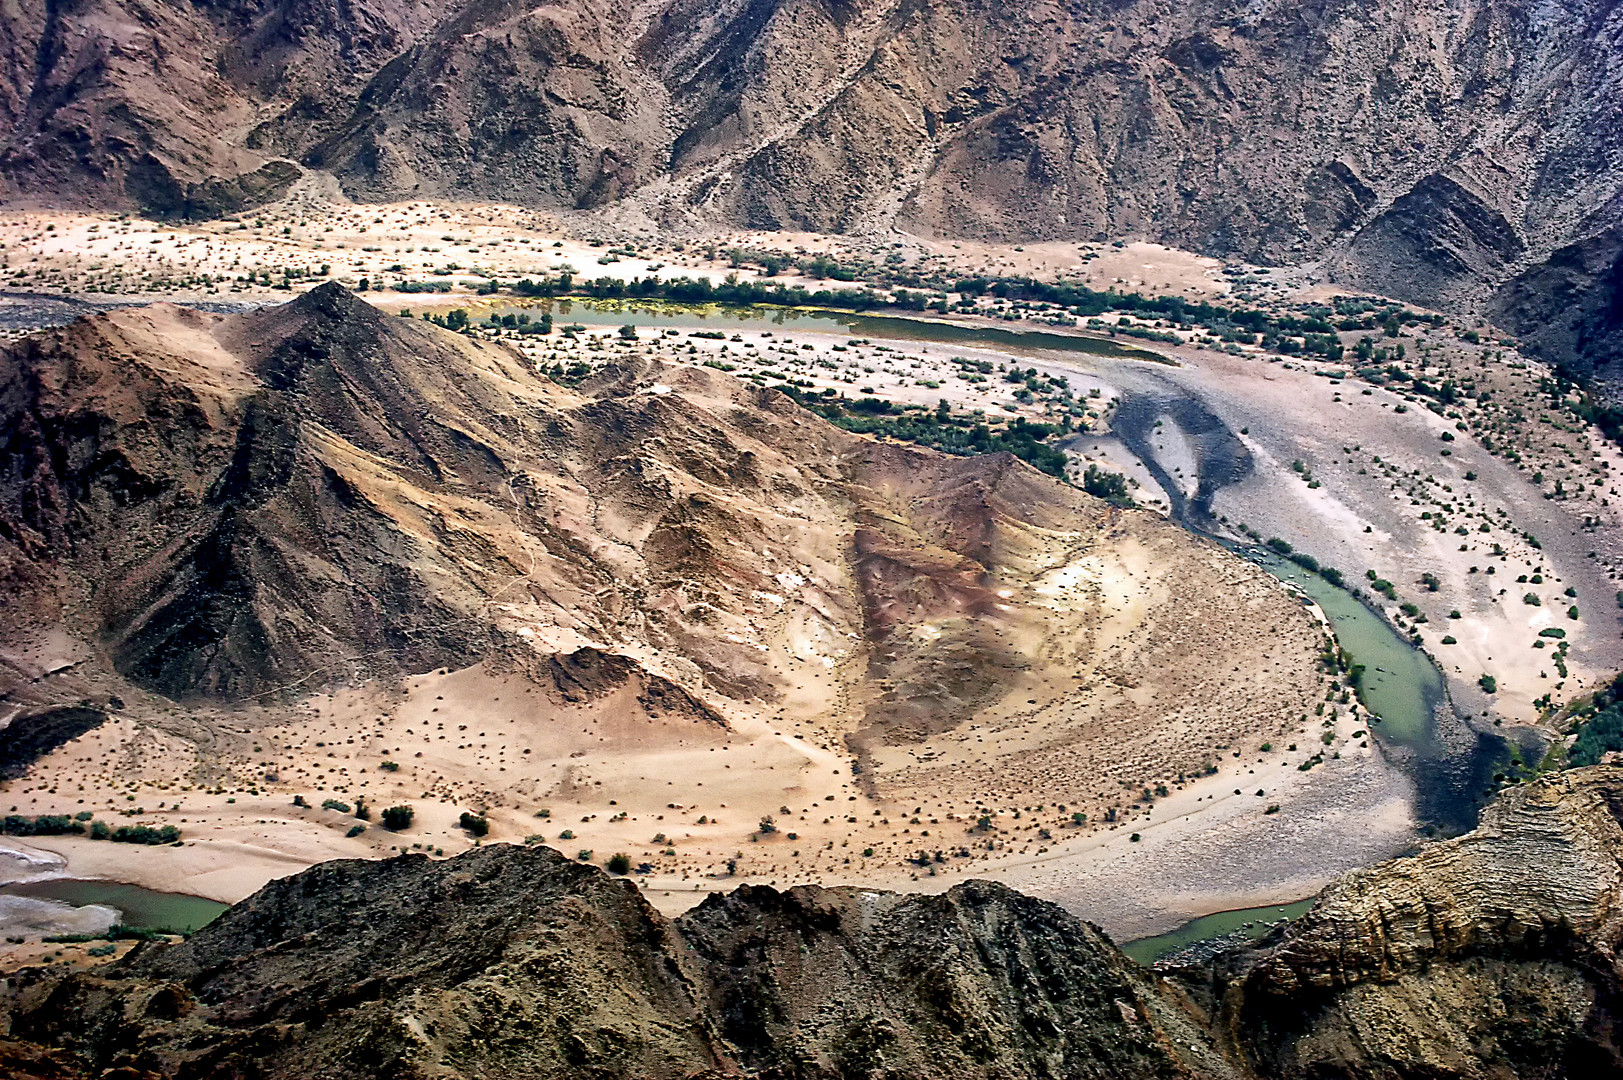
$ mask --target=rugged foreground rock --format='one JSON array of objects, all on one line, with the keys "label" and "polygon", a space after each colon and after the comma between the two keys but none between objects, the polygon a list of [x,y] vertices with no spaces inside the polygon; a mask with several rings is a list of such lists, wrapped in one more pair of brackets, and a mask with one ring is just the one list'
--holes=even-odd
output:
[{"label": "rugged foreground rock", "polygon": [[331,863],[271,884],[182,945],[144,945],[104,970],[69,975],[36,968],[16,974],[6,988],[0,1058],[20,1075],[145,1077],[1012,1077],[1572,1077],[1617,1075],[1623,842],[1623,768],[1603,766],[1542,781],[1503,795],[1475,833],[1351,876],[1327,892],[1309,915],[1258,948],[1219,957],[1213,969],[1155,973],[1138,968],[1088,923],[999,886],[972,881],[937,897],[849,889],[747,887],[667,921],[631,885],[544,848],[489,846],[440,863],[421,855]]}]

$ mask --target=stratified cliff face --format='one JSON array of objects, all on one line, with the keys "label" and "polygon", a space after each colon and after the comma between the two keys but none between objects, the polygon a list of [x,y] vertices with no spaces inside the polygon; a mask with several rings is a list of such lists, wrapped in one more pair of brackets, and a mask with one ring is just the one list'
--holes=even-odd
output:
[{"label": "stratified cliff face", "polygon": [[[1499,284],[1555,258],[1623,223],[1623,13],[1606,0],[1234,4],[1231,0],[924,4],[890,0],[622,0],[530,6],[502,0],[460,0],[438,8],[411,0],[222,0],[197,6],[154,0],[88,0],[70,7],[24,0],[0,14],[0,173],[14,196],[148,207],[169,214],[212,214],[276,196],[302,165],[334,171],[353,194],[369,199],[475,196],[559,208],[592,208],[622,201],[660,221],[847,230],[889,227],[1002,240],[1139,235],[1206,252],[1290,263],[1322,259],[1341,281],[1438,307],[1479,306]],[[1548,331],[1551,349],[1593,353],[1603,340],[1580,329]],[[1590,307],[1587,288],[1560,310]],[[1537,274],[1522,284],[1546,296]]]},{"label": "stratified cliff face", "polygon": [[1603,767],[1561,775],[1510,791],[1484,813],[1480,827],[1469,835],[1429,847],[1417,856],[1351,874],[1336,885],[1274,946],[1255,955],[1230,959],[1228,1012],[1245,1056],[1258,1071],[1271,1076],[1571,1077],[1617,1075],[1623,1070],[1623,971],[1618,954],[1623,928],[1623,769]]},{"label": "stratified cliff face", "polygon": [[439,863],[421,855],[326,864],[268,886],[183,944],[143,946],[107,968],[75,974],[36,969],[14,975],[0,1004],[0,1058],[25,1075],[331,1077],[1189,1077],[1550,1078],[1618,1075],[1623,881],[1623,768],[1599,767],[1537,783],[1505,795],[1474,834],[1345,878],[1278,940],[1167,979],[1135,967],[1094,928],[1057,908],[987,883],[966,883],[936,897],[851,889],[746,887],[669,921],[648,907],[631,884],[542,848],[491,846]]}]

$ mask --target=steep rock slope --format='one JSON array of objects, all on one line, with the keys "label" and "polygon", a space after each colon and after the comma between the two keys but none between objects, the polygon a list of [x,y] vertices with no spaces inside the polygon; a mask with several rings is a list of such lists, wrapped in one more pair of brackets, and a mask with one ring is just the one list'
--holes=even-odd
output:
[{"label": "steep rock slope", "polygon": [[1478,832],[1348,877],[1276,941],[1167,980],[1134,966],[1095,929],[1054,907],[978,881],[930,898],[856,889],[746,887],[669,921],[644,904],[633,886],[543,848],[485,847],[444,862],[413,854],[382,862],[335,862],[271,884],[181,945],[143,945],[116,963],[85,973],[27,969],[10,978],[0,1003],[9,1041],[0,1047],[20,1067],[109,1075],[401,1076],[1124,1077],[1546,1077],[1615,1074],[1619,1068],[1619,859],[1623,854],[1623,769],[1602,766],[1508,793]]},{"label": "steep rock slope", "polygon": [[1258,1071],[1277,1076],[1611,1076],[1623,1068],[1623,971],[1617,956],[1623,932],[1623,768],[1606,766],[1558,776],[1507,792],[1484,813],[1480,828],[1463,837],[1429,847],[1415,857],[1353,873],[1328,890],[1273,948],[1231,963],[1245,972],[1228,1004]]},{"label": "steep rock slope", "polygon": [[[1234,5],[1227,0],[1175,3],[906,4],[893,0],[644,0],[528,7],[499,0],[462,0],[443,9],[391,1],[241,0],[196,6],[153,0],[91,0],[71,8],[22,2],[0,16],[5,55],[0,106],[11,128],[0,166],[14,194],[144,205],[168,213],[210,213],[274,196],[292,179],[294,160],[336,172],[351,192],[369,199],[469,196],[579,209],[625,200],[659,220],[859,231],[899,223],[918,231],[1004,240],[1137,235],[1203,251],[1284,263],[1321,259],[1339,279],[1416,302],[1456,308],[1482,304],[1498,284],[1623,222],[1623,79],[1617,6],[1593,0]],[[1552,347],[1598,354],[1595,339],[1563,331]]]}]

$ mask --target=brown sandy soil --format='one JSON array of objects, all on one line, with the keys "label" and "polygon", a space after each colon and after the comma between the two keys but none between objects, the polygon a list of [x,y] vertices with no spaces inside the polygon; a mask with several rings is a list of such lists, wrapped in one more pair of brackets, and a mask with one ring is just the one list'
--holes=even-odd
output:
[{"label": "brown sandy soil", "polygon": [[242,217],[241,221],[159,222],[118,215],[19,210],[0,216],[0,284],[42,292],[151,299],[184,296],[219,300],[283,302],[289,293],[276,287],[291,273],[292,291],[301,291],[329,279],[354,287],[365,277],[373,283],[437,279],[469,290],[488,274],[537,277],[567,270],[579,277],[705,276],[718,281],[732,270],[725,259],[709,259],[665,245],[649,246],[646,258],[607,256],[605,247],[561,235],[556,221],[536,212],[508,206],[460,206],[421,202],[383,207],[333,203],[315,193],[297,193],[284,202]]},{"label": "brown sandy soil", "polygon": [[99,956],[91,956],[88,950],[105,947],[108,943],[99,941],[80,943],[50,943],[32,939],[20,942],[8,942],[0,951],[0,975],[38,966],[63,967],[73,970],[86,970],[116,961],[129,952],[136,945],[134,941],[115,942],[110,953]]}]

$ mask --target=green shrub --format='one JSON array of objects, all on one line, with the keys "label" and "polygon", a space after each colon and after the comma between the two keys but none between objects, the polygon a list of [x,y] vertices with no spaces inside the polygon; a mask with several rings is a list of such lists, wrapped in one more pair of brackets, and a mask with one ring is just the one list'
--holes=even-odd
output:
[{"label": "green shrub", "polygon": [[488,819],[482,815],[478,815],[465,811],[460,814],[458,822],[460,827],[474,836],[481,837],[488,835],[490,827]]},{"label": "green shrub", "polygon": [[403,804],[385,808],[381,813],[381,819],[384,826],[391,831],[402,831],[411,825],[414,817],[414,807]]},{"label": "green shrub", "polygon": [[1576,740],[1568,753],[1568,761],[1571,766],[1577,767],[1597,764],[1605,753],[1614,750],[1623,750],[1623,708],[1615,704],[1598,713],[1581,729]]},{"label": "green shrub", "polygon": [[631,869],[631,861],[629,855],[623,853],[616,853],[609,858],[605,866],[612,874],[623,875],[629,873]]},{"label": "green shrub", "polygon": [[110,840],[117,843],[131,843],[152,845],[171,844],[180,840],[180,831],[176,826],[168,825],[158,828],[142,825],[132,826],[121,826],[113,830]]},{"label": "green shrub", "polygon": [[74,834],[82,834],[85,830],[83,825],[68,815],[41,815],[31,818],[20,815],[8,815],[0,824],[0,830],[8,835],[21,836],[44,836]]},{"label": "green shrub", "polygon": [[1084,472],[1082,489],[1090,495],[1121,506],[1130,506],[1132,502],[1125,477],[1118,473],[1103,471],[1093,464],[1089,464]]}]

